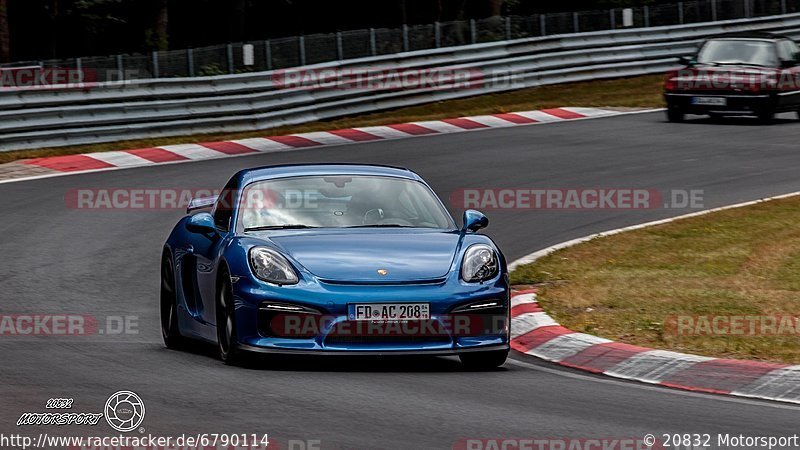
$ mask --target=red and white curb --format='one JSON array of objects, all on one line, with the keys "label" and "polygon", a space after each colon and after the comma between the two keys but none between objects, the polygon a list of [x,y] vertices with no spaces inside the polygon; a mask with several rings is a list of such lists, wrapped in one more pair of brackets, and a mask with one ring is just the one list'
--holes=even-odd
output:
[{"label": "red and white curb", "polygon": [[39,178],[61,174],[78,173],[204,160],[256,154],[288,151],[298,149],[397,139],[440,134],[558,122],[644,112],[651,110],[623,111],[596,108],[564,107],[543,110],[467,117],[381,126],[375,126],[277,136],[195,144],[169,145],[162,147],[92,153],[31,159],[0,166],[0,182]]},{"label": "red and white curb", "polygon": [[[714,358],[646,348],[622,343],[570,330],[560,325],[538,305],[535,290],[515,292],[512,298],[511,347],[516,351],[568,367],[608,376],[693,391],[756,398],[800,404],[800,365],[777,364],[754,361]],[[563,243],[531,254],[509,265],[510,271],[522,264],[528,264],[555,251],[597,238],[724,210],[752,205],[766,201],[798,196],[800,192],[713,209],[597,234]]]}]

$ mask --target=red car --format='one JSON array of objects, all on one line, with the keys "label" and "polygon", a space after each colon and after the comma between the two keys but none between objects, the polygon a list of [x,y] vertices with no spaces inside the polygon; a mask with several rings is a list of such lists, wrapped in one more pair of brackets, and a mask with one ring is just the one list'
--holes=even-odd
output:
[{"label": "red car", "polygon": [[771,122],[777,112],[800,111],[800,50],[795,42],[788,37],[767,33],[756,33],[751,32],[724,35],[708,39],[701,46],[696,56],[680,58],[685,68],[673,71],[667,75],[664,86],[668,120],[672,122],[682,122],[687,114],[709,115],[713,118],[736,115],[755,116],[764,122]]}]

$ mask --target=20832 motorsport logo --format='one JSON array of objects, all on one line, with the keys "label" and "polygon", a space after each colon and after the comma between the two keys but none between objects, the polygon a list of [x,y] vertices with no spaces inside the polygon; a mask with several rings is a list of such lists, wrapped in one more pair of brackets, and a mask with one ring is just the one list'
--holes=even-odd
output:
[{"label": "20832 motorsport logo", "polygon": [[145,408],[144,403],[138,395],[130,391],[118,391],[110,396],[106,402],[102,413],[96,413],[72,412],[73,398],[53,398],[48,400],[44,407],[50,411],[41,413],[26,412],[21,415],[17,422],[17,426],[63,426],[67,425],[88,426],[96,426],[103,416],[110,427],[120,432],[127,432],[137,429],[141,424],[145,415]]}]

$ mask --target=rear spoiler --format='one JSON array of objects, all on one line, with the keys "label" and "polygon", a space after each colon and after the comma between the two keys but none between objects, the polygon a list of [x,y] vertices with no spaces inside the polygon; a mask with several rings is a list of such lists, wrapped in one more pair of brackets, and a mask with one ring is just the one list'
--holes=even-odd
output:
[{"label": "rear spoiler", "polygon": [[187,207],[187,214],[200,210],[211,208],[216,202],[219,196],[214,196],[212,197],[203,197],[192,199]]}]

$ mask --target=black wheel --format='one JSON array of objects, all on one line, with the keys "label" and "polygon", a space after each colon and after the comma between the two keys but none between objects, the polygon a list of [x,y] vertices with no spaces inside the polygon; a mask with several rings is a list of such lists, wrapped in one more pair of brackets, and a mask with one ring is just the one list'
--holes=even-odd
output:
[{"label": "black wheel", "polygon": [[466,368],[474,370],[489,370],[502,366],[506,361],[510,350],[495,350],[497,351],[475,352],[464,353],[459,355],[461,362]]},{"label": "black wheel", "polygon": [[710,113],[709,116],[712,122],[719,123],[723,121],[724,117],[723,115],[716,113]]},{"label": "black wheel", "polygon": [[160,305],[161,324],[162,336],[166,347],[173,349],[179,349],[184,347],[186,343],[185,339],[181,336],[178,325],[177,306],[177,298],[173,263],[169,255],[165,255],[162,261],[161,270],[161,282]]},{"label": "black wheel", "polygon": [[773,123],[775,116],[775,109],[768,107],[766,107],[757,112],[757,116],[759,121],[763,124],[769,124]]},{"label": "black wheel", "polygon": [[218,345],[220,359],[228,365],[238,365],[241,361],[241,352],[237,347],[238,343],[236,335],[235,307],[233,299],[232,288],[229,274],[223,273],[220,279],[217,298],[217,308],[216,312]]},{"label": "black wheel", "polygon": [[685,113],[678,107],[674,105],[669,105],[666,112],[668,121],[673,122],[683,122],[685,119]]}]

